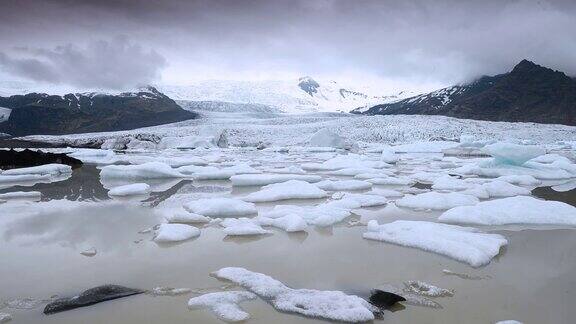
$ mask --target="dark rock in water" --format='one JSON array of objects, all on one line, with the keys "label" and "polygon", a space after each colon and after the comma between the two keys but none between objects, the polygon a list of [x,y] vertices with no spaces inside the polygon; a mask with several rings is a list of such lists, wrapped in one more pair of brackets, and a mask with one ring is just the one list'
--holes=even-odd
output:
[{"label": "dark rock in water", "polygon": [[405,301],[407,300],[403,297],[393,293],[384,291],[377,289],[371,290],[371,295],[369,299],[370,303],[375,306],[383,309],[387,309],[391,307],[398,302]]},{"label": "dark rock in water", "polygon": [[104,285],[86,290],[79,295],[67,298],[62,298],[48,304],[44,309],[44,314],[51,314],[87,306],[106,301],[143,293],[143,290],[129,288],[116,285]]},{"label": "dark rock in water", "polygon": [[18,168],[39,166],[41,165],[55,163],[68,165],[74,168],[82,166],[82,161],[75,158],[70,157],[65,154],[59,154],[36,151],[26,149],[22,151],[8,150],[0,150],[0,168],[5,169],[9,169]]}]

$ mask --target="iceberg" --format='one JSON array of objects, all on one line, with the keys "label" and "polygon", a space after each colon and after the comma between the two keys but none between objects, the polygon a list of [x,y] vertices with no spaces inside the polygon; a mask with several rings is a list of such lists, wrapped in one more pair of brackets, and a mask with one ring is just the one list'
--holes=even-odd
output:
[{"label": "iceberg", "polygon": [[492,225],[521,224],[544,224],[567,225],[576,225],[576,208],[565,203],[554,201],[547,201],[525,196],[518,196],[482,202],[474,206],[464,206],[451,209],[443,213],[438,219],[443,222],[469,224]]},{"label": "iceberg", "polygon": [[363,235],[364,239],[376,240],[416,248],[443,255],[468,264],[474,267],[479,267],[488,264],[492,258],[499,254],[500,248],[508,243],[504,237],[498,234],[488,234],[474,228],[420,221],[397,221],[383,225],[379,225],[376,220],[372,220],[368,223],[367,230]]}]

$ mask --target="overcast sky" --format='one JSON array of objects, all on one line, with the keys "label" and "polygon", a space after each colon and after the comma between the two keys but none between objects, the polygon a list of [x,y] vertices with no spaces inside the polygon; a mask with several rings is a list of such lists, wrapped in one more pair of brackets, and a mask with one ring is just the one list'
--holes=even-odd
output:
[{"label": "overcast sky", "polygon": [[466,81],[483,74],[495,74],[508,71],[523,58],[576,76],[576,1],[490,0],[477,1],[451,0],[402,1],[370,0],[226,0],[187,1],[183,0],[35,0],[3,0],[0,14],[0,80],[23,79],[85,87],[121,88],[149,82],[182,83],[205,79],[284,79],[307,75],[313,77],[386,86],[390,85],[434,87]]}]

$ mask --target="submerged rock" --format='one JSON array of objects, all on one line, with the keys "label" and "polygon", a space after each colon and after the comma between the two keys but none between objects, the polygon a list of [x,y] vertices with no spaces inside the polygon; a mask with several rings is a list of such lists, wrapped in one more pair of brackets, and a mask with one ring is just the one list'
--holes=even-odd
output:
[{"label": "submerged rock", "polygon": [[397,303],[403,301],[407,300],[403,297],[394,293],[384,291],[378,289],[374,289],[371,293],[369,300],[370,303],[375,306],[383,309],[387,309],[391,307]]},{"label": "submerged rock", "polygon": [[82,161],[64,154],[59,154],[36,151],[26,149],[22,151],[8,150],[0,150],[0,169],[9,169],[38,166],[48,164],[61,164],[68,165],[74,168],[80,167],[82,165]]},{"label": "submerged rock", "polygon": [[78,295],[71,297],[58,299],[48,304],[44,309],[44,314],[51,314],[73,309],[87,306],[106,301],[143,293],[143,290],[136,289],[115,285],[105,285],[92,288],[87,290]]}]

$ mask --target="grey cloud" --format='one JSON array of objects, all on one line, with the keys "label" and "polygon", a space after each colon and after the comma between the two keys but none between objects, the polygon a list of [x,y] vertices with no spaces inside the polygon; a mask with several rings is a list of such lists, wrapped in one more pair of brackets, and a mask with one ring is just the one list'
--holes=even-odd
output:
[{"label": "grey cloud", "polygon": [[139,45],[131,43],[126,37],[117,37],[109,41],[103,40],[89,42],[86,47],[81,47],[71,44],[60,46],[50,49],[22,47],[16,48],[14,52],[26,58],[0,53],[0,67],[13,74],[36,81],[70,85],[82,88],[96,88],[119,89],[130,88],[140,84],[147,84],[159,79],[161,70],[166,66],[166,59],[154,51],[145,49]]},{"label": "grey cloud", "polygon": [[5,40],[0,46],[14,45],[58,44],[64,41],[74,43],[92,37],[107,38],[111,35],[125,34],[138,43],[158,51],[172,66],[171,72],[200,79],[205,70],[217,70],[226,78],[239,73],[247,75],[265,71],[291,72],[315,75],[355,73],[387,78],[408,79],[417,82],[435,81],[445,83],[463,81],[484,74],[503,73],[523,58],[576,75],[576,62],[573,58],[576,48],[576,2],[572,0],[499,0],[470,1],[460,0],[292,0],[190,0],[89,0],[85,1],[59,0],[42,1],[20,0],[12,2],[0,12],[0,38]]}]

